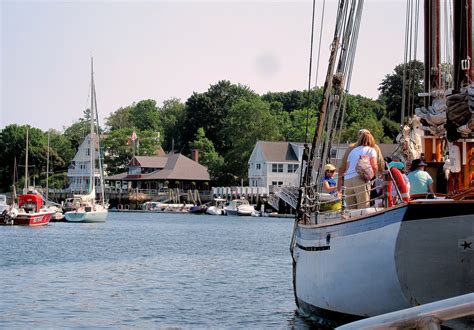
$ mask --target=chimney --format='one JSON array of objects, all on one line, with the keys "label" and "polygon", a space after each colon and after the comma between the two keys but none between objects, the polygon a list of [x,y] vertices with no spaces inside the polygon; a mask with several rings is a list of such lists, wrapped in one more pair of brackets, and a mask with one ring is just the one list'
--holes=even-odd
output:
[{"label": "chimney", "polygon": [[197,149],[193,149],[193,156],[192,158],[194,161],[199,163],[199,150]]}]

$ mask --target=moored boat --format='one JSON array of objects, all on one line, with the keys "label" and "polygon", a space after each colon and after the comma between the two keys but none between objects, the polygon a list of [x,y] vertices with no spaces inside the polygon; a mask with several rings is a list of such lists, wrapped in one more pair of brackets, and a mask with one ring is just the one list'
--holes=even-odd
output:
[{"label": "moored boat", "polygon": [[[78,157],[88,156],[89,190],[87,194],[79,195],[75,195],[67,206],[70,209],[64,213],[65,219],[69,222],[105,222],[108,214],[108,204],[105,200],[104,191],[104,178],[100,140],[100,136],[98,120],[96,94],[95,89],[93,63],[91,58],[91,99],[90,132],[81,146]],[[96,160],[98,158],[98,184],[100,188],[99,200],[96,201]]]}]

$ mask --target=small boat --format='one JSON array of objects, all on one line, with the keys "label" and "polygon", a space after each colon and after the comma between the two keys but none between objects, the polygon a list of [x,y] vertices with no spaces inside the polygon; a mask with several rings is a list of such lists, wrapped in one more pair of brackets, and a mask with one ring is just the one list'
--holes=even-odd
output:
[{"label": "small boat", "polygon": [[3,213],[5,209],[6,210],[9,207],[6,201],[6,195],[2,194],[0,194],[0,213]]},{"label": "small boat", "polygon": [[49,223],[52,217],[56,212],[47,208],[43,206],[43,200],[41,196],[33,192],[30,192],[26,194],[19,195],[19,202],[18,209],[14,208],[9,212],[13,215],[12,217],[13,225],[27,225],[34,226],[45,225]]},{"label": "small boat", "polygon": [[254,207],[250,205],[247,199],[243,198],[238,198],[240,199],[235,199],[230,201],[224,208],[225,212],[229,215],[234,215],[249,216],[251,215],[253,211],[255,211]]},{"label": "small boat", "polygon": [[189,213],[198,214],[202,214],[206,213],[208,206],[204,204],[199,204],[201,205],[195,205],[193,206],[189,209]]},{"label": "small boat", "polygon": [[208,207],[206,211],[207,214],[214,215],[226,215],[226,213],[224,209],[224,206],[226,202],[226,199],[222,198],[214,198],[213,203],[213,205]]}]

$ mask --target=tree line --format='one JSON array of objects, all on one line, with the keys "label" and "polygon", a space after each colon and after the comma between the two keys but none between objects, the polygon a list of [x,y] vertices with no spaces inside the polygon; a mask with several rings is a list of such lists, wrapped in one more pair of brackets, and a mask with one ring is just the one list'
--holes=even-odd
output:
[{"label": "tree line", "polygon": [[[307,91],[269,92],[261,96],[246,86],[220,80],[201,93],[193,93],[184,103],[176,98],[167,99],[159,106],[155,100],[147,99],[116,110],[107,117],[101,129],[103,151],[108,176],[126,171],[128,162],[134,154],[152,156],[162,151],[181,153],[190,157],[193,149],[198,149],[200,163],[208,167],[214,185],[227,185],[240,184],[241,179],[247,179],[247,163],[257,140],[308,142],[313,138],[317,116],[316,110],[322,98],[322,88],[317,88]],[[10,124],[0,131],[0,191],[8,191],[14,180],[22,187],[23,181],[26,130],[29,129],[29,172],[36,185],[45,186],[49,136],[49,188],[64,188],[67,184],[67,170],[79,146],[89,131],[90,110],[86,109],[83,117],[61,132],[54,130],[45,131],[25,125]],[[377,100],[358,95],[348,95],[343,126],[341,132],[341,143],[354,141],[358,130],[364,128],[370,129],[379,143],[393,143],[400,126],[401,93],[403,84],[403,65],[398,65],[391,74],[387,74],[379,87],[380,94]],[[417,71],[416,93],[422,90],[423,65],[419,62],[413,62]],[[137,139],[132,141],[131,136],[135,130]]]}]

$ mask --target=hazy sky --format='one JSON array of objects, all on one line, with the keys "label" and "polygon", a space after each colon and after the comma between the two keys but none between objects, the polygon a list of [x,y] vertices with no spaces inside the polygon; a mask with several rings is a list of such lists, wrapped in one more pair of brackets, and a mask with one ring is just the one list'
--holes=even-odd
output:
[{"label": "hazy sky", "polygon": [[[186,1],[37,1],[33,2],[0,0],[1,21],[0,114],[0,129],[12,123],[27,124],[45,130],[52,128],[61,130],[79,119],[89,104],[90,68],[90,56],[94,57],[95,77],[99,115],[103,124],[104,118],[117,109],[145,99],[154,99],[160,107],[164,100],[177,96],[183,103],[194,92],[203,92],[221,79],[246,85],[258,93],[303,90],[308,86],[308,74],[312,1]],[[363,15],[350,93],[376,98],[379,83],[397,65],[403,62],[404,31],[406,2],[402,0],[385,1],[366,0]],[[327,0],[326,4],[318,85],[322,84],[326,70],[330,40],[333,35],[336,0]],[[322,0],[318,0],[314,59],[316,60]]]}]

